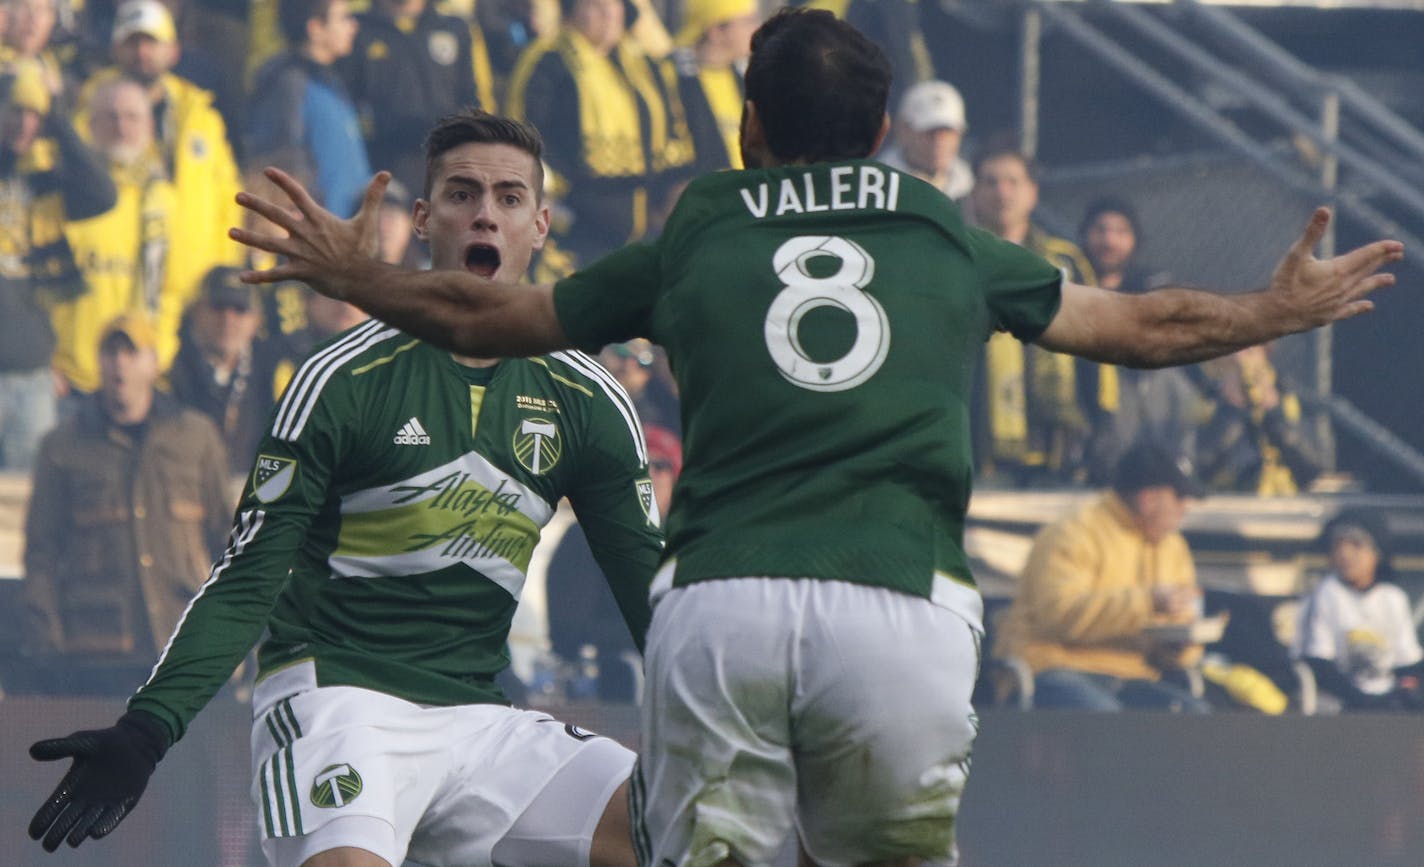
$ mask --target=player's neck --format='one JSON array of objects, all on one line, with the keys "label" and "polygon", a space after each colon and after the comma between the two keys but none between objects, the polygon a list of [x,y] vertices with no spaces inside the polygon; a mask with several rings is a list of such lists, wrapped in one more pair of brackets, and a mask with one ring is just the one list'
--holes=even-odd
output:
[{"label": "player's neck", "polygon": [[450,358],[456,360],[456,364],[463,364],[467,367],[493,367],[505,359],[473,359],[469,356],[458,356],[451,351]]}]

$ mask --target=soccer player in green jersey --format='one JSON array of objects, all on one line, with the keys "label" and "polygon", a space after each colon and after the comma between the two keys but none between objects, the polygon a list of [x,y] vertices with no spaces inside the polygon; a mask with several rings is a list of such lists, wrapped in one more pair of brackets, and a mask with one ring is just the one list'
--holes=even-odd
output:
[{"label": "soccer player in green jersey", "polygon": [[[288,386],[262,442],[225,552],[118,725],[34,745],[36,759],[75,758],[73,767],[29,828],[47,849],[110,833],[137,800],[156,764],[266,629],[253,701],[252,761],[263,848],[270,862],[283,867],[390,867],[408,858],[430,866],[516,865],[628,867],[634,863],[626,790],[634,756],[623,746],[540,713],[510,708],[493,679],[507,664],[506,639],[533,548],[561,498],[569,497],[639,647],[650,620],[648,590],[662,547],[643,433],[629,397],[606,370],[578,351],[524,358],[453,355],[375,320],[340,334],[313,353]],[[433,266],[517,283],[546,234],[538,132],[521,123],[472,111],[443,119],[428,136],[426,195],[414,207],[415,232],[430,244]]]},{"label": "soccer player in green jersey", "polygon": [[668,545],[653,587],[654,615],[648,638],[642,748],[631,791],[638,859],[644,866],[766,865],[793,827],[802,841],[804,863],[829,866],[910,864],[953,857],[955,820],[976,726],[969,700],[979,654],[981,606],[961,543],[971,479],[967,402],[976,359],[987,336],[1000,329],[1049,349],[1110,363],[1154,367],[1191,362],[1365,312],[1370,292],[1393,281],[1378,269],[1402,256],[1402,245],[1385,240],[1321,262],[1311,256],[1330,216],[1318,210],[1262,291],[1231,296],[1177,287],[1128,296],[1067,282],[1057,268],[1021,248],[964,225],[956,208],[929,185],[867,159],[885,136],[889,68],[880,50],[830,14],[802,9],[779,12],[758,30],[747,72],[741,144],[747,170],[709,175],[689,185],[658,241],[626,247],[555,285],[516,289],[469,273],[401,271],[360,254],[385,175],[373,180],[364,212],[346,223],[321,210],[291,177],[270,171],[303,217],[248,194],[238,200],[282,226],[286,236],[233,230],[236,240],[287,257],[284,266],[246,275],[253,283],[295,278],[457,352],[517,355],[647,336],[666,347],[683,400],[685,459],[668,522]]}]

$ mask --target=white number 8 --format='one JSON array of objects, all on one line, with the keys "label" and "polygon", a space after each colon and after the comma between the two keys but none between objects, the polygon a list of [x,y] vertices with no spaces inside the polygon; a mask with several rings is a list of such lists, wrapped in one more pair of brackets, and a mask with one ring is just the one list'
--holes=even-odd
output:
[{"label": "white number 8", "polygon": [[[840,391],[854,388],[874,375],[887,357],[890,342],[889,323],[881,303],[863,291],[874,275],[875,260],[857,243],[839,236],[798,236],[785,241],[773,256],[773,267],[786,287],[772,300],[764,324],[765,341],[773,362],[786,379],[802,388],[818,391]],[[809,357],[799,341],[799,325],[809,311],[831,305],[852,315],[856,323],[855,341],[842,357],[829,361],[815,361]],[[836,274],[815,278],[807,268],[810,260],[820,256],[833,256],[841,261]]]}]

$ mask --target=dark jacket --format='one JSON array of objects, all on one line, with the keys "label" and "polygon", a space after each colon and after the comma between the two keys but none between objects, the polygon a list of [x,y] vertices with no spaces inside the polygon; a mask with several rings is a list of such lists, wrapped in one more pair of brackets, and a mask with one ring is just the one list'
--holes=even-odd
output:
[{"label": "dark jacket", "polygon": [[165,644],[191,598],[208,577],[214,558],[223,547],[234,504],[226,471],[227,457],[215,427],[205,417],[160,394],[156,398],[144,430],[139,435],[112,425],[96,397],[88,397],[78,413],[49,433],[41,444],[27,516],[24,560],[29,646],[35,653],[135,654],[152,658]]},{"label": "dark jacket", "polygon": [[205,415],[219,428],[228,454],[228,467],[233,474],[243,475],[251,468],[256,450],[280,391],[301,359],[293,359],[286,349],[288,341],[279,336],[257,341],[226,383],[219,383],[215,375],[215,368],[192,340],[184,340],[167,375],[173,395],[180,403]]},{"label": "dark jacket", "polygon": [[360,27],[351,53],[336,65],[361,113],[372,165],[377,169],[388,169],[411,190],[423,189],[423,138],[432,125],[445,115],[479,103],[474,71],[470,25],[461,19],[436,13],[431,3],[407,31],[400,28],[395,20],[376,9],[358,16]]}]

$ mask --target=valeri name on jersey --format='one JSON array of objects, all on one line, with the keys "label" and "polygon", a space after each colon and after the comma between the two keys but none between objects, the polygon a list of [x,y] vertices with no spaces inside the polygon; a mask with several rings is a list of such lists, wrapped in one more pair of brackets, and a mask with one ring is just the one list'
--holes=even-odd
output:
[{"label": "valeri name on jersey", "polygon": [[396,433],[393,438],[393,442],[397,445],[431,445],[431,438],[426,431],[417,417],[411,417]]},{"label": "valeri name on jersey", "polygon": [[891,211],[897,210],[900,187],[900,174],[869,165],[833,167],[828,173],[823,170],[808,171],[799,176],[800,183],[793,177],[783,178],[775,188],[764,182],[753,188],[739,189],[742,200],[750,214],[755,218],[830,211],[873,209]]},{"label": "valeri name on jersey", "polygon": [[269,503],[281,497],[290,488],[298,465],[296,459],[260,454],[256,458],[252,481],[253,494],[260,502]]}]

